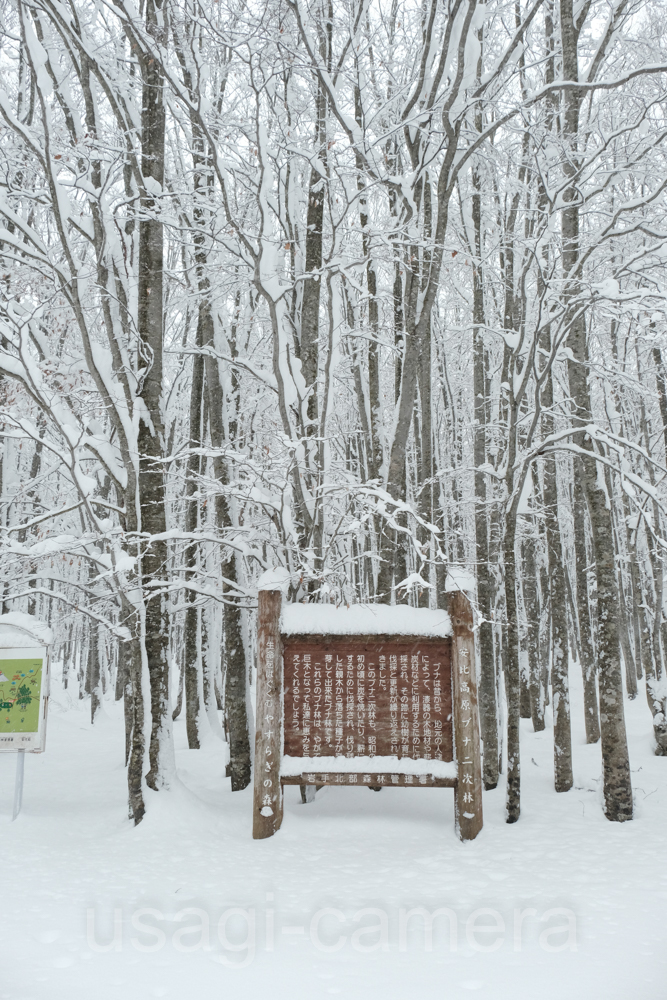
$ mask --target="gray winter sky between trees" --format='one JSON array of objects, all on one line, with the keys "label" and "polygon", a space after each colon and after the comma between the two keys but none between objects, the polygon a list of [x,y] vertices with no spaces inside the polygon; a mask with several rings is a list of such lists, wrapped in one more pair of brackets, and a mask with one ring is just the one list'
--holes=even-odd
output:
[{"label": "gray winter sky between trees", "polygon": [[31,612],[53,624],[68,685],[90,700],[93,721],[106,691],[124,700],[129,811],[136,823],[145,815],[145,789],[166,787],[174,766],[172,717],[185,712],[191,749],[224,717],[233,790],[247,787],[251,775],[249,685],[254,665],[255,582],[268,567],[287,568],[292,601],[402,603],[442,608],[448,569],[474,575],[485,786],[492,789],[506,766],[508,822],[520,814],[519,718],[544,730],[546,704],[553,712],[556,792],[573,785],[568,672],[583,673],[586,740],[602,743],[605,815],[620,822],[633,816],[623,699],[647,698],[658,754],[667,754],[667,624],[662,604],[667,503],[667,216],[667,11],[660,1],[450,0],[277,0],[264,3],[72,0],[4,0],[0,6],[0,575],[3,609]]}]

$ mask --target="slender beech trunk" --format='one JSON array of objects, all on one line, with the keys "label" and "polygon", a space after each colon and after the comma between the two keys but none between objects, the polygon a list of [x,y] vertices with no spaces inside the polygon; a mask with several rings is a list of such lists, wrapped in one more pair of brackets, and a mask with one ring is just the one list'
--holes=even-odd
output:
[{"label": "slender beech trunk", "polygon": [[[481,733],[483,744],[483,780],[485,789],[489,790],[497,787],[499,750],[498,735],[498,718],[496,692],[496,669],[493,636],[493,584],[489,559],[489,532],[487,483],[485,474],[482,470],[486,462],[486,412],[487,408],[485,344],[483,335],[485,327],[484,280],[482,258],[481,192],[482,186],[479,165],[475,164],[472,174],[473,193],[472,200],[472,215],[475,243],[473,276],[473,354],[475,534],[477,593],[478,611],[482,621],[477,630],[480,662],[479,704]],[[477,127],[481,131],[481,119]]]},{"label": "slender beech trunk", "polygon": [[[199,610],[196,592],[186,591],[187,604],[183,631],[184,653],[184,685],[186,709],[186,729],[189,749],[200,748],[201,705],[200,686],[201,657],[199,647]],[[201,458],[194,450],[200,448],[202,443],[202,412],[204,373],[204,359],[202,353],[196,353],[193,358],[189,421],[190,447],[194,452],[187,459],[185,493],[185,532],[189,537],[197,531],[199,520],[199,503],[194,496],[198,488],[197,476],[201,468]],[[198,547],[192,539],[186,540],[185,565],[185,580],[190,583],[196,575]],[[207,309],[207,304],[201,302],[198,316],[196,346],[200,349],[203,341],[202,327],[204,320],[201,313]]]},{"label": "slender beech trunk", "polygon": [[[656,533],[660,531],[661,516],[658,504],[653,501],[653,529],[650,533],[645,523],[646,542],[651,570],[653,587],[653,620],[651,629],[649,613],[649,605],[651,601],[650,586],[647,585],[642,606],[644,620],[642,633],[646,638],[646,647],[641,658],[645,661],[646,687],[647,698],[653,718],[654,735],[656,742],[656,755],[662,756],[667,755],[667,700],[659,684],[663,669],[663,652],[661,644],[661,628],[663,615],[664,563],[657,550]],[[640,423],[645,450],[650,450],[651,435],[643,395],[640,402]],[[655,475],[653,466],[649,464],[648,477],[651,484],[655,489]],[[636,344],[638,374],[641,382],[641,371],[639,351]],[[663,392],[659,386],[660,397]]]},{"label": "slender beech trunk", "polygon": [[129,646],[127,642],[119,641],[118,645],[115,700],[123,699],[125,742],[125,766],[128,766],[132,744],[132,725],[133,721],[132,706],[132,696],[130,674],[128,659]]},{"label": "slender beech trunk", "polygon": [[641,627],[640,634],[641,638],[642,656],[646,681],[646,695],[649,708],[652,716],[656,746],[655,754],[659,756],[667,756],[667,724],[665,716],[665,704],[659,688],[653,646],[653,630],[648,610],[648,595],[645,591],[640,611],[641,617]]},{"label": "slender beech trunk", "polygon": [[[312,165],[309,181],[305,239],[305,273],[313,275],[304,279],[303,285],[299,340],[301,365],[307,393],[307,420],[305,431],[306,437],[316,439],[320,431],[320,402],[318,388],[319,367],[320,315],[322,276],[325,195],[327,190],[327,100],[322,84],[318,81],[315,102],[316,108],[314,150],[318,165]],[[314,553],[313,578],[308,585],[311,592],[318,591],[321,581],[324,535],[324,512],[320,490],[323,471],[319,459],[322,447],[314,442],[308,446],[308,485],[315,502],[311,539],[304,534],[301,541]],[[320,53],[331,71],[331,43],[330,32],[333,19],[331,4],[329,0],[327,20],[320,33]]]},{"label": "slender beech trunk", "polygon": [[[163,226],[152,190],[144,189],[141,200],[142,218],[139,224],[138,307],[139,350],[144,369],[140,395],[145,408],[140,413],[138,439],[139,461],[138,503],[140,515],[141,547],[140,570],[144,604],[144,629],[146,658],[150,682],[151,722],[147,784],[155,791],[165,784],[166,754],[171,751],[171,714],[169,710],[168,619],[165,595],[161,591],[167,567],[165,486],[162,460],[164,452],[164,431],[162,411],[163,353],[163,285],[164,263]],[[158,60],[143,55],[141,59],[142,80],[142,175],[161,188],[164,184],[165,136],[164,81]],[[164,13],[153,0],[147,0],[145,12],[147,30],[152,36],[166,31],[162,23]]]},{"label": "slender beech trunk", "polygon": [[[232,549],[226,549],[220,567],[225,598],[224,613],[224,645],[225,709],[230,745],[230,769],[232,791],[241,790],[249,784],[251,777],[251,763],[248,712],[248,675],[242,631],[241,609],[236,598],[230,594],[238,580],[237,557]],[[215,496],[214,512],[216,528],[221,532],[229,532],[233,527],[228,497],[224,491],[229,482],[227,462],[221,452],[235,439],[234,426],[230,427],[229,441],[226,436],[225,421],[226,402],[217,360],[209,354],[205,363],[211,445],[216,453],[213,462],[213,471],[220,488]],[[215,347],[213,320],[209,309],[204,327],[204,346]]]},{"label": "slender beech trunk", "polygon": [[[129,729],[130,741],[129,753],[126,745],[129,813],[136,826],[142,819],[145,812],[145,806],[142,781],[143,777],[145,750],[145,704],[143,684],[143,662],[141,639],[135,637],[127,646],[128,671],[129,677],[126,704],[129,708],[130,723],[126,714],[126,738]],[[130,620],[134,620],[134,609],[126,609],[129,613]],[[133,629],[138,630],[139,625],[135,624]]]},{"label": "slender beech trunk", "polygon": [[101,708],[101,670],[99,640],[99,626],[97,622],[91,622],[88,633],[89,651],[88,659],[87,680],[91,701],[91,723],[95,722]]},{"label": "slender beech trunk", "polygon": [[579,648],[584,690],[584,704],[586,739],[587,743],[596,743],[600,738],[596,684],[595,657],[593,640],[589,594],[588,553],[586,537],[586,526],[587,508],[579,462],[575,460],[574,497],[574,540],[576,581],[577,615],[579,630]]},{"label": "slender beech trunk", "polygon": [[181,650],[181,641],[175,644],[175,655],[177,659],[179,671],[178,690],[175,706],[172,713],[172,718],[174,721],[180,716],[183,707],[184,693],[184,666],[185,660],[184,651]]},{"label": "slender beech trunk", "polygon": [[[628,529],[628,549],[630,561],[631,595],[631,600],[630,604],[632,619],[635,655],[636,676],[638,681],[643,678],[642,660],[640,611],[641,597],[641,591],[640,568],[638,563],[636,546],[638,527],[637,525],[632,530]],[[624,511],[626,526],[630,517],[630,507],[628,499],[624,494]]]},{"label": "slender beech trunk", "polygon": [[[431,324],[423,328],[419,354],[418,388],[419,402],[419,419],[415,424],[415,441],[419,448],[419,460],[417,464],[418,479],[416,486],[419,512],[424,521],[430,524],[434,523],[434,482],[432,408],[431,374],[432,360],[432,347]],[[415,569],[430,584],[430,565],[428,560],[432,551],[432,537],[430,531],[419,527],[418,535],[422,551],[422,562]],[[432,236],[432,197],[430,177],[427,172],[424,181],[424,241],[429,242]],[[422,266],[422,286],[424,288],[431,261],[431,253],[424,248]],[[424,587],[417,596],[418,606],[428,608],[430,603],[430,588]]]},{"label": "slender beech trunk", "polygon": [[531,719],[530,682],[534,659],[537,649],[534,639],[534,627],[538,604],[534,540],[529,533],[522,541],[520,548],[522,562],[520,572],[520,590],[523,608],[523,622],[520,631],[520,718]]},{"label": "slender beech trunk", "polygon": [[[573,440],[585,453],[578,466],[589,513],[597,580],[597,614],[598,622],[597,645],[605,813],[608,819],[618,821],[631,820],[633,808],[630,769],[625,724],[618,630],[618,597],[611,508],[604,486],[604,479],[598,480],[595,444],[583,429],[590,423],[592,415],[587,375],[589,364],[585,317],[580,306],[572,304],[568,342],[572,354],[568,364],[570,391],[573,402],[575,426],[582,428]],[[569,294],[575,296],[579,274],[579,194],[573,185],[564,194],[565,207],[562,214],[563,269],[570,286]],[[572,0],[560,0],[561,37],[564,79],[578,82],[578,43],[579,29],[575,24]],[[572,147],[571,158],[564,166],[573,177],[578,169],[577,143],[579,134],[579,114],[584,95],[575,87],[565,92],[564,132]]]},{"label": "slender beech trunk", "polygon": [[[378,575],[378,601],[390,605],[395,584],[406,578],[405,546],[400,532],[392,528],[386,522],[381,526],[380,545],[380,563]],[[403,357],[405,349],[405,341],[403,291],[403,282],[401,274],[401,263],[396,249],[396,254],[393,293],[394,338],[396,347],[395,374],[395,406],[398,407],[401,399],[401,382],[403,374]],[[401,457],[394,462],[394,489],[389,491],[396,499],[405,499],[406,489],[405,445]],[[397,522],[402,525],[405,519],[397,516]],[[412,411],[403,418],[409,421],[412,415]],[[414,402],[414,384],[411,389]]]},{"label": "slender beech trunk", "polygon": [[625,669],[626,687],[629,698],[634,699],[638,692],[636,668],[630,642],[630,624],[628,618],[628,612],[626,604],[626,597],[622,571],[619,566],[618,577],[619,599],[619,618],[620,640]]},{"label": "slender beech trunk", "polygon": [[555,456],[549,456],[546,461],[545,476],[545,495],[551,628],[551,644],[552,658],[551,671],[552,705],[554,724],[554,774],[556,792],[568,791],[573,785],[571,729],[568,668],[567,609],[565,574],[558,511]]},{"label": "slender beech trunk", "polygon": [[[195,217],[202,230],[194,237],[199,296],[198,337],[204,352],[204,391],[202,402],[206,404],[211,445],[216,453],[212,461],[214,477],[220,485],[214,501],[214,522],[218,533],[229,533],[233,526],[226,489],[229,484],[228,466],[223,451],[235,442],[236,432],[232,427],[227,437],[225,422],[226,403],[218,361],[215,357],[216,343],[211,301],[211,286],[206,271],[207,260],[206,231],[208,212],[205,207],[196,210]],[[238,577],[237,559],[233,549],[224,548],[220,566],[223,595],[225,599],[223,614],[223,668],[225,679],[225,715],[230,746],[230,762],[229,769],[233,791],[244,789],[250,783],[251,763],[248,718],[248,675],[242,633],[241,610],[233,593]],[[205,141],[195,116],[193,120],[195,183],[198,188],[212,188],[213,178]],[[184,76],[187,86],[192,90],[192,80],[184,67]],[[216,694],[209,690],[209,701]]]},{"label": "slender beech trunk", "polygon": [[[556,792],[568,791],[573,785],[571,727],[569,694],[567,616],[567,598],[564,560],[558,511],[557,467],[555,455],[551,454],[545,459],[544,478],[544,495],[549,585],[549,606],[551,626],[551,670],[552,704],[554,723],[554,775]],[[542,398],[545,414],[543,420],[546,434],[555,431],[553,381],[551,369],[545,380]],[[592,719],[597,723],[597,698],[590,709],[592,718],[586,724],[587,740],[592,732]],[[590,693],[585,699],[585,710],[588,717],[591,700]],[[551,350],[551,335],[547,331],[545,346],[547,350]]]},{"label": "slender beech trunk", "polygon": [[[659,399],[659,403],[663,433],[663,437],[665,444],[665,458],[667,462],[667,378],[660,348],[656,347],[653,350],[653,358],[656,369],[656,380]],[[663,655],[667,655],[667,618],[663,615],[661,615],[660,629],[663,653]]]},{"label": "slender beech trunk", "polygon": [[[369,329],[368,354],[369,438],[367,461],[368,477],[376,480],[380,475],[383,462],[383,454],[381,430],[382,426],[382,415],[380,393],[379,348],[379,314],[377,294],[377,277],[372,256],[372,250],[368,225],[369,219],[362,160],[357,150],[356,156],[357,178],[359,194],[359,219],[362,235],[362,249],[366,262],[366,274],[368,297],[368,321]],[[355,89],[355,116],[358,126],[363,129],[361,93],[358,85]]]},{"label": "slender beech trunk", "polygon": [[541,731],[545,729],[544,708],[544,693],[542,689],[542,665],[540,655],[540,604],[538,596],[537,573],[535,553],[538,543],[537,537],[531,534],[524,542],[525,559],[524,564],[525,573],[523,583],[524,603],[527,621],[526,646],[528,657],[528,716],[532,719],[534,731]]},{"label": "slender beech trunk", "polygon": [[505,684],[508,716],[507,721],[507,775],[506,818],[508,823],[515,823],[520,818],[520,688],[519,665],[519,636],[516,595],[516,559],[515,555],[516,519],[514,510],[507,519],[503,542],[503,550],[505,575],[505,629],[504,644],[506,651],[505,674]]}]

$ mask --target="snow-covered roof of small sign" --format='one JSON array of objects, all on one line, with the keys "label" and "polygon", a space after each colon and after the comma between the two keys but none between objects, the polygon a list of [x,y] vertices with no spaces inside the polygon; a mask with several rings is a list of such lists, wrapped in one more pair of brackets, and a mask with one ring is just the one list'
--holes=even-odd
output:
[{"label": "snow-covered roof of small sign", "polygon": [[450,618],[447,612],[439,610],[417,609],[404,605],[354,605],[337,607],[323,604],[285,604],[283,608],[281,618],[281,632],[287,635],[315,634],[324,635],[402,635],[432,637],[449,637],[452,633]]},{"label": "snow-covered roof of small sign", "polygon": [[0,648],[32,647],[36,645],[50,645],[53,641],[53,634],[49,626],[34,616],[20,612],[9,612],[0,616]]}]

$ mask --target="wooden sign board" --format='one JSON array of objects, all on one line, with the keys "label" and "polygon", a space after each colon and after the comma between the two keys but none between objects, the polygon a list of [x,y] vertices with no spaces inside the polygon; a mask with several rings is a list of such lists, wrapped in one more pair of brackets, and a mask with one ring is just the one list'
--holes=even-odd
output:
[{"label": "wooden sign board", "polygon": [[293,757],[398,757],[453,761],[450,641],[434,639],[419,640],[385,636],[359,636],[341,637],[300,635],[283,639],[284,754]]},{"label": "wooden sign board", "polygon": [[[347,624],[345,610],[334,616],[321,611],[313,617],[312,606],[291,606],[289,632],[281,632],[281,591],[271,590],[259,593],[257,701],[253,836],[258,839],[273,835],[282,822],[282,788],[286,783],[304,786],[339,785],[417,787],[451,787],[455,788],[456,824],[461,840],[473,839],[482,827],[481,775],[472,614],[468,599],[460,592],[451,595],[448,621],[419,635],[359,632],[335,635],[322,630],[321,619],[315,632],[307,628],[318,618],[334,623],[338,631]],[[410,627],[432,621],[436,613],[404,608],[383,608],[381,615],[376,607],[350,609],[349,622],[385,626],[408,612]]]}]

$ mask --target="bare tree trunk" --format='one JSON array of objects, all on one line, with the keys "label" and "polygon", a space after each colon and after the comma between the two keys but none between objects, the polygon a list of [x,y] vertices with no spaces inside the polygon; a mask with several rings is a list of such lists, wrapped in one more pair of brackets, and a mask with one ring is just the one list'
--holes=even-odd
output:
[{"label": "bare tree trunk", "polygon": [[[377,293],[377,277],[373,263],[368,226],[369,221],[367,200],[362,160],[357,150],[356,158],[359,198],[359,220],[362,233],[362,249],[366,262],[366,275],[368,295],[368,321],[370,336],[368,343],[368,375],[369,417],[367,457],[368,479],[375,479],[379,477],[383,459],[381,431],[382,423],[378,342],[379,334],[379,315]],[[358,126],[363,128],[362,108],[360,88],[355,86],[355,116]]]},{"label": "bare tree trunk", "polygon": [[[558,507],[557,463],[553,454],[546,457],[544,472],[544,495],[549,585],[549,602],[551,626],[551,667],[552,703],[554,722],[554,774],[556,792],[568,791],[573,785],[571,728],[568,667],[567,600],[564,556],[562,546]],[[544,424],[547,433],[553,433],[555,426],[553,415],[554,396],[552,372],[548,371],[542,395],[542,403],[545,409]],[[592,729],[592,722],[587,719],[590,710],[597,725],[597,698],[591,707],[590,691],[585,698],[586,725],[587,739]],[[551,350],[551,336],[548,332],[546,347]]]},{"label": "bare tree trunk", "polygon": [[129,750],[127,767],[129,803],[129,814],[136,825],[143,819],[145,808],[142,780],[144,767],[145,743],[145,708],[142,679],[143,666],[142,661],[142,651],[140,639],[135,638],[128,645],[129,675],[129,692],[126,692],[126,701],[131,707],[131,723],[129,727],[126,715],[126,735],[129,728],[131,735],[131,745]]},{"label": "bare tree trunk", "polygon": [[480,662],[479,706],[481,735],[483,744],[483,780],[485,789],[489,790],[497,787],[499,750],[498,737],[498,718],[496,692],[496,669],[493,638],[493,588],[489,559],[489,533],[487,483],[482,468],[486,462],[486,363],[483,332],[485,327],[484,284],[482,257],[481,194],[482,181],[476,164],[472,176],[473,189],[472,212],[475,244],[474,251],[475,262],[473,270],[473,346],[474,438],[475,538],[478,612],[482,620],[477,632]]},{"label": "bare tree trunk", "polygon": [[184,691],[184,665],[185,659],[184,655],[178,655],[179,672],[178,691],[176,700],[176,704],[173,710],[172,717],[174,721],[180,716],[183,707]]},{"label": "bare tree trunk", "polygon": [[523,538],[520,548],[522,562],[519,575],[520,583],[521,602],[523,606],[523,620],[520,630],[520,718],[525,719],[532,719],[530,695],[530,681],[533,658],[536,648],[533,643],[534,633],[532,627],[538,603],[537,592],[537,583],[535,575],[535,555],[532,537],[528,536]]},{"label": "bare tree trunk", "polygon": [[659,756],[667,756],[667,721],[665,715],[665,702],[657,685],[658,681],[654,656],[653,638],[654,630],[651,626],[648,610],[648,596],[645,592],[641,606],[641,635],[642,657],[646,682],[646,694],[648,705],[652,715],[656,748],[655,753]]},{"label": "bare tree trunk", "polygon": [[537,546],[537,538],[532,534],[524,541],[524,550],[525,554],[523,587],[524,601],[527,622],[526,645],[528,660],[528,717],[532,719],[534,731],[541,731],[545,729],[544,710],[544,694],[542,690],[542,668],[540,656],[540,610],[538,594],[535,550]]},{"label": "bare tree trunk", "polygon": [[129,659],[130,645],[125,642],[118,642],[118,659],[116,679],[115,701],[123,699],[125,742],[125,766],[128,766],[132,745],[132,727],[133,723],[132,700]]},{"label": "bare tree trunk", "polygon": [[587,508],[583,490],[583,481],[578,473],[579,462],[575,460],[574,497],[574,540],[576,581],[577,615],[579,630],[579,648],[584,689],[584,706],[586,737],[587,743],[595,743],[600,739],[598,705],[596,685],[595,664],[589,594],[588,565],[589,560],[586,541],[586,524]]},{"label": "bare tree trunk", "polygon": [[[147,783],[155,791],[165,784],[165,754],[171,750],[171,714],[169,710],[168,619],[165,596],[162,591],[167,565],[165,488],[163,467],[164,431],[162,412],[163,292],[164,257],[163,227],[152,191],[146,188],[142,195],[142,218],[139,225],[138,312],[139,352],[145,364],[141,396],[145,409],[141,412],[138,436],[139,460],[138,498],[140,515],[141,544],[140,569],[144,601],[144,635],[151,696],[151,726]],[[165,135],[164,81],[158,60],[142,55],[142,175],[162,188],[164,183]],[[152,35],[163,33],[163,12],[149,0],[146,5],[146,29]]]},{"label": "bare tree trunk", "polygon": [[[432,339],[430,321],[422,330],[420,346],[419,369],[417,379],[419,395],[419,421],[415,421],[415,441],[419,451],[416,490],[419,514],[426,523],[432,524],[434,520],[434,482],[431,374],[432,360]],[[432,539],[429,531],[420,527],[418,533],[421,549],[421,563],[416,568],[426,583],[430,583],[429,559],[432,547]],[[432,236],[432,198],[430,177],[427,172],[424,181],[424,240],[429,241]],[[417,596],[418,606],[428,608],[430,603],[430,588],[424,587]],[[423,249],[422,287],[425,287],[426,277],[430,264],[431,256],[428,250]]]},{"label": "bare tree trunk", "polygon": [[[225,707],[229,736],[232,791],[241,790],[249,784],[251,777],[251,764],[248,713],[248,674],[242,633],[241,612],[237,598],[231,594],[238,579],[237,557],[232,549],[227,549],[220,566],[225,597],[224,614]],[[229,532],[233,525],[228,499],[223,489],[229,482],[227,463],[221,453],[227,443],[225,428],[226,403],[217,360],[209,354],[206,358],[206,380],[211,444],[216,453],[213,462],[214,475],[221,488],[216,494],[214,510],[216,527],[220,532]],[[204,329],[204,346],[215,347],[213,323],[210,311]],[[232,419],[229,430],[229,441],[235,440],[235,425]]]},{"label": "bare tree trunk", "polygon": [[[184,681],[186,712],[186,727],[189,749],[200,748],[201,732],[200,674],[201,660],[199,645],[199,606],[196,592],[187,590],[185,595],[187,604],[183,631],[184,653]],[[193,358],[189,421],[190,447],[192,451],[188,458],[186,470],[185,503],[185,531],[187,536],[191,536],[197,531],[199,520],[199,503],[194,496],[198,489],[197,476],[201,469],[201,457],[194,451],[202,446],[202,415],[204,368],[203,353],[196,353]],[[192,582],[196,574],[198,546],[192,537],[186,539],[185,564],[185,582]],[[197,347],[201,348],[203,341],[202,329],[205,318],[202,314],[208,307],[208,302],[200,302],[196,342]]]},{"label": "bare tree trunk", "polygon": [[[390,604],[395,584],[406,578],[405,546],[400,532],[390,527],[385,523],[381,528],[381,535],[379,540],[380,562],[378,577],[378,598],[381,603]],[[395,405],[398,409],[401,398],[401,387],[404,376],[404,365],[406,349],[405,323],[405,313],[403,301],[403,283],[401,275],[401,263],[397,256],[395,264],[393,291],[394,336],[396,349],[395,374]],[[387,489],[395,499],[406,499],[406,458],[405,451],[409,429],[412,416],[412,405],[414,401],[414,388],[415,382],[411,380],[410,387],[411,408],[409,413],[401,412],[401,439],[405,431],[405,437],[399,454],[395,454],[395,449],[390,445],[390,456],[393,452],[393,463],[387,471]],[[405,520],[404,516],[395,518],[399,524],[403,525]],[[416,377],[417,365],[415,356],[414,373]],[[416,349],[411,354],[416,355]]]},{"label": "bare tree trunk", "polygon": [[[603,482],[598,482],[595,445],[583,429],[591,420],[590,396],[586,376],[589,366],[585,318],[578,305],[574,305],[568,344],[572,351],[572,358],[568,364],[570,390],[574,406],[575,426],[583,427],[574,441],[586,454],[579,465],[584,495],[589,511],[597,580],[598,652],[598,669],[605,811],[608,819],[618,821],[631,820],[633,807],[629,760],[624,715],[618,632],[618,598],[611,512]],[[563,271],[571,285],[570,294],[575,293],[579,264],[579,196],[573,185],[564,193],[565,208],[562,215]],[[564,79],[578,82],[578,29],[575,25],[572,0],[559,0]],[[564,132],[573,145],[572,160],[564,165],[572,177],[577,173],[576,145],[579,132],[579,114],[583,93],[572,87],[565,94]]]},{"label": "bare tree trunk", "polygon": [[91,723],[94,724],[101,708],[101,681],[99,639],[99,625],[95,622],[91,622],[88,634],[89,649],[88,664],[88,683],[90,691],[91,703]]},{"label": "bare tree trunk", "polygon": [[619,614],[620,642],[624,662],[627,693],[631,700],[635,698],[638,692],[636,667],[630,644],[630,633],[623,580],[622,571],[619,566],[618,580],[619,596]]},{"label": "bare tree trunk", "polygon": [[506,818],[508,823],[517,822],[520,816],[520,688],[519,665],[519,637],[516,594],[516,569],[515,552],[516,520],[515,515],[507,518],[503,546],[505,578],[505,647],[507,652],[505,667],[505,683],[507,703],[507,773]]}]

